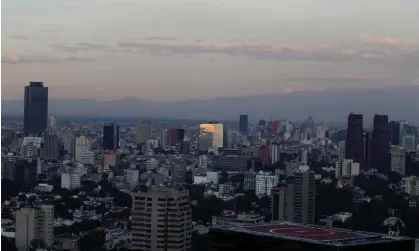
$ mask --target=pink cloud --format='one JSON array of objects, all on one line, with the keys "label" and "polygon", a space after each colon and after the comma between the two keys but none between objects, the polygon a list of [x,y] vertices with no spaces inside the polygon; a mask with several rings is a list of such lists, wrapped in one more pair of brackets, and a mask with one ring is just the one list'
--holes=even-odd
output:
[{"label": "pink cloud", "polygon": [[404,47],[408,46],[408,43],[405,41],[404,40],[393,37],[387,36],[381,36],[381,37],[364,34],[359,36],[359,39],[362,41],[373,44],[384,45],[399,47]]}]

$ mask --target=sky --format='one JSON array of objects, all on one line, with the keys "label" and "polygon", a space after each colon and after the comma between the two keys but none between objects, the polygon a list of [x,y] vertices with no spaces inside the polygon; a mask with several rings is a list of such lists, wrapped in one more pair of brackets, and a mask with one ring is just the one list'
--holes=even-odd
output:
[{"label": "sky", "polygon": [[44,81],[49,90],[51,99],[79,99],[112,100],[130,97],[152,100],[208,99],[216,97],[240,96],[334,89],[399,87],[419,84],[419,0],[194,0],[2,0],[2,99],[23,99],[23,87],[30,81]]}]

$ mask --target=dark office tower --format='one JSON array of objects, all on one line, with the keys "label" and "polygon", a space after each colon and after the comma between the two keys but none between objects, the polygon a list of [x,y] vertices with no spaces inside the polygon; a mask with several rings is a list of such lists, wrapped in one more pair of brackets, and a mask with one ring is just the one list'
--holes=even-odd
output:
[{"label": "dark office tower", "polygon": [[60,145],[59,138],[55,130],[51,128],[47,128],[44,134],[44,144],[43,155],[46,160],[58,160],[60,157]]},{"label": "dark office tower", "polygon": [[363,116],[360,114],[356,114],[350,113],[348,117],[348,124],[346,137],[345,148],[345,158],[355,160],[353,161],[359,163],[363,169],[365,164],[364,157],[364,150],[363,127]]},{"label": "dark office tower", "polygon": [[266,127],[266,120],[259,120],[259,128],[261,131],[265,131]]},{"label": "dark office tower", "polygon": [[248,134],[248,115],[246,115],[242,114],[241,116],[240,114],[239,121],[239,132],[243,134]]},{"label": "dark office tower", "polygon": [[372,132],[365,132],[363,133],[364,141],[364,160],[366,170],[371,168],[371,148],[372,136]]},{"label": "dark office tower", "polygon": [[30,82],[29,86],[25,86],[24,93],[24,135],[27,136],[31,135],[34,136],[41,136],[47,127],[48,115],[48,88],[44,86],[44,82]]},{"label": "dark office tower", "polygon": [[104,126],[103,131],[103,148],[106,150],[110,150],[115,151],[119,146],[119,127],[117,124],[113,123],[112,124],[106,125]]},{"label": "dark office tower", "polygon": [[371,147],[371,167],[379,170],[379,172],[385,173],[389,171],[390,166],[389,159],[389,138],[388,115],[377,115],[377,113],[374,117],[374,122],[373,127]]},{"label": "dark office tower", "polygon": [[395,121],[390,121],[388,127],[389,127],[390,141],[391,145],[400,145],[400,126],[399,122]]}]

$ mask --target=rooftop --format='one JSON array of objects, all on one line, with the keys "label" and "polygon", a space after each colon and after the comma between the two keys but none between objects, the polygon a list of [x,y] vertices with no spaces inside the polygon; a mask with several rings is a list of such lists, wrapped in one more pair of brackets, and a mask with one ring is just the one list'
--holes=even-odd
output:
[{"label": "rooftop", "polygon": [[394,240],[395,238],[400,239],[404,239],[404,237],[394,237],[386,236],[381,234],[361,232],[341,229],[321,227],[322,226],[305,226],[287,222],[280,222],[282,223],[266,224],[262,224],[247,226],[223,228],[229,231],[239,232],[256,235],[270,236],[275,238],[290,239],[294,239],[307,242],[323,243],[324,244],[339,246],[346,245],[352,245],[376,242],[382,242]]}]

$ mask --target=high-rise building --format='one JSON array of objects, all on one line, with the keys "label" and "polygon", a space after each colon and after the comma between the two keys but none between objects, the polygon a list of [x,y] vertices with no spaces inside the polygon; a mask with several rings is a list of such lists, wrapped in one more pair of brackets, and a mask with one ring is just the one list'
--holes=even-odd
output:
[{"label": "high-rise building", "polygon": [[348,125],[345,144],[345,159],[352,159],[353,161],[361,164],[361,168],[365,168],[364,166],[365,162],[364,157],[364,150],[363,127],[363,115],[359,114],[350,113],[348,117]]},{"label": "high-rise building", "polygon": [[415,151],[417,147],[417,141],[415,136],[413,135],[404,135],[402,139],[402,146],[408,151]]},{"label": "high-rise building", "polygon": [[25,86],[24,93],[24,136],[41,136],[47,127],[48,115],[48,88],[44,86],[44,82],[30,82],[29,86]]},{"label": "high-rise building", "polygon": [[51,115],[51,116],[48,117],[48,123],[47,127],[53,129],[57,128],[56,127],[56,117]]},{"label": "high-rise building", "polygon": [[199,150],[202,151],[208,151],[208,148],[215,147],[222,148],[224,145],[224,126],[222,123],[214,122],[204,124],[200,124],[199,129]]},{"label": "high-rise building", "polygon": [[163,147],[167,146],[168,140],[168,129],[164,128],[163,127],[160,131],[160,138],[159,136],[160,142],[160,146]]},{"label": "high-rise building", "polygon": [[407,133],[409,125],[407,121],[403,120],[402,120],[398,122],[399,124],[399,143],[402,144],[403,138]]},{"label": "high-rise building", "polygon": [[134,194],[132,218],[132,235],[131,250],[155,250],[178,251],[186,251],[191,249],[191,235],[193,230],[192,221],[192,213],[189,201],[189,190],[182,186],[178,185],[172,186],[160,186],[152,187]]},{"label": "high-rise building", "polygon": [[80,187],[81,185],[81,172],[77,168],[75,169],[71,169],[65,172],[62,172],[61,175],[61,188],[66,188],[64,189],[72,190]]},{"label": "high-rise building", "polygon": [[109,150],[114,151],[118,149],[119,145],[119,125],[118,125],[114,123],[110,123],[112,124],[105,125],[103,128],[103,146],[104,150]]},{"label": "high-rise building", "polygon": [[45,159],[50,160],[58,160],[60,157],[60,145],[59,138],[55,130],[51,128],[47,128],[44,134],[44,149],[43,154]]},{"label": "high-rise building", "polygon": [[259,173],[256,175],[255,182],[255,194],[258,195],[265,195],[270,196],[272,188],[276,186],[278,182],[279,177],[277,175],[273,175],[268,173]]},{"label": "high-rise building", "polygon": [[276,121],[269,121],[268,127],[269,129],[270,134],[272,135],[276,135],[278,132],[278,122]]},{"label": "high-rise building", "polygon": [[274,164],[280,161],[280,145],[277,143],[271,143],[270,148],[269,146],[270,152],[270,156],[269,154],[270,159],[270,163],[273,164]]},{"label": "high-rise building", "polygon": [[248,133],[248,115],[242,114],[241,116],[240,114],[239,121],[239,131],[242,135],[243,134],[247,135]]},{"label": "high-rise building", "polygon": [[405,149],[401,147],[394,146],[390,148],[391,164],[391,171],[399,173],[401,176],[405,176],[406,158],[406,151]]},{"label": "high-rise building", "polygon": [[81,158],[81,153],[83,152],[90,151],[91,149],[91,144],[90,139],[85,136],[78,136],[74,138],[73,149],[73,154],[75,161],[77,161],[79,162]]},{"label": "high-rise building", "polygon": [[54,205],[42,205],[38,207],[23,207],[16,211],[16,229],[15,238],[16,246],[19,251],[25,251],[30,250],[31,246],[31,242],[34,240],[42,240],[48,248],[53,244],[54,232]]},{"label": "high-rise building", "polygon": [[136,127],[137,131],[137,135],[136,142],[138,144],[144,144],[149,140],[152,138],[152,122],[150,121],[143,120],[138,122],[137,123]]},{"label": "high-rise building", "polygon": [[399,122],[395,121],[390,121],[388,126],[389,128],[390,141],[391,145],[397,146],[395,145],[400,145],[400,126]]},{"label": "high-rise building", "polygon": [[300,223],[305,225],[307,224],[315,224],[315,176],[314,172],[308,171],[297,171],[294,175],[294,177],[289,177],[286,183],[282,184],[272,189],[272,205],[271,203],[272,211],[272,220],[277,221],[286,221]]},{"label": "high-rise building", "polygon": [[376,114],[374,117],[374,122],[372,135],[371,150],[371,162],[372,168],[377,169],[381,172],[387,173],[390,169],[389,142],[388,115],[380,115]]},{"label": "high-rise building", "polygon": [[173,129],[169,129],[167,135],[167,142],[169,146],[174,146],[181,143],[183,141],[185,133],[185,131],[184,129],[172,128]]},{"label": "high-rise building", "polygon": [[266,120],[259,120],[259,130],[263,132],[266,130]]}]

